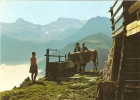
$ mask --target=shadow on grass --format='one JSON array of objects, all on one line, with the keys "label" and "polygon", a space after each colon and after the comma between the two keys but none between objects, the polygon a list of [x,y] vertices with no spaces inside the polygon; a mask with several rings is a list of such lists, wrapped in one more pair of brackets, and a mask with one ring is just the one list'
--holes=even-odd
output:
[{"label": "shadow on grass", "polygon": [[97,72],[84,72],[83,75],[87,75],[94,76],[99,76],[99,73]]},{"label": "shadow on grass", "polygon": [[42,82],[40,82],[36,81],[34,84],[42,85],[44,86],[46,85]]}]

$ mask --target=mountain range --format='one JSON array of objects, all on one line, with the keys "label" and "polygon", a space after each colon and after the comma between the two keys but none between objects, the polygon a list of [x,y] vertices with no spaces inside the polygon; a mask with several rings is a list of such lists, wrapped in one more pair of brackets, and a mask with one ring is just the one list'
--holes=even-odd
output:
[{"label": "mountain range", "polygon": [[30,22],[28,22],[22,19],[23,18],[19,18],[13,23],[1,23],[1,30],[2,34],[4,34],[11,37],[19,40],[23,40],[37,42],[46,42],[52,40],[60,40],[65,38],[68,37],[68,36],[73,34],[83,26],[86,22],[87,21],[76,20],[78,19],[66,18],[57,18],[59,19],[49,24],[45,25],[37,25]]},{"label": "mountain range", "polygon": [[[30,22],[28,22],[23,19],[19,18],[16,22],[12,23],[0,23],[1,25],[1,54],[1,63],[8,64],[16,64],[29,63],[29,59],[31,55],[31,52],[34,51],[37,53],[38,62],[43,69],[44,69],[44,65],[42,62],[44,61],[46,50],[47,48],[54,49],[58,49],[58,50],[57,54],[64,55],[65,53],[72,52],[75,44],[75,42],[85,42],[87,47],[90,49],[97,49],[99,52],[99,60],[103,63],[107,56],[109,48],[111,45],[111,27],[110,29],[111,23],[109,19],[109,18],[97,16],[97,17],[89,19],[90,20],[81,20],[69,18],[58,18],[58,20],[46,25],[37,25]],[[50,53],[56,54],[56,52],[52,52]],[[102,66],[103,64],[99,65]]]}]

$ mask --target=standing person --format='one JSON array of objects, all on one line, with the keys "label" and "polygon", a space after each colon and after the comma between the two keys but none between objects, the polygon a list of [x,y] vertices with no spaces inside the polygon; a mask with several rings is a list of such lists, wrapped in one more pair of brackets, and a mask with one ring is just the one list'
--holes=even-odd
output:
[{"label": "standing person", "polygon": [[36,53],[34,52],[32,52],[32,57],[30,59],[30,71],[33,84],[35,81],[36,83],[36,77],[38,73],[38,69],[36,61],[37,60],[35,56],[36,56]]},{"label": "standing person", "polygon": [[80,47],[78,41],[75,46],[74,52],[78,52],[79,51],[80,53]]},{"label": "standing person", "polygon": [[[74,52],[80,52],[80,48],[81,49],[78,42],[75,44]],[[75,63],[74,65],[77,70],[77,65]],[[81,69],[80,68],[80,70],[81,70]],[[76,70],[76,72],[77,72],[77,71]]]},{"label": "standing person", "polygon": [[85,43],[83,41],[82,45],[82,49],[81,47],[80,52],[83,52],[87,50],[89,49],[86,47],[85,48]]},{"label": "standing person", "polygon": [[[82,45],[82,49],[81,47],[80,52],[83,52],[87,50],[89,49],[86,47],[85,48],[85,43],[83,41]],[[85,69],[86,63],[81,63],[80,67],[81,71],[82,71],[81,65],[82,67],[83,65],[83,72],[85,72]]]}]

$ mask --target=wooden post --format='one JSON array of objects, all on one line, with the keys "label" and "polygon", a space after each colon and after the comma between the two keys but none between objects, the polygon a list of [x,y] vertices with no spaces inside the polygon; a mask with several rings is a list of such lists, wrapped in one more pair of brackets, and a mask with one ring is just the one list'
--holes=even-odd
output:
[{"label": "wooden post", "polygon": [[140,11],[138,11],[137,14],[137,19],[139,22],[140,18]]},{"label": "wooden post", "polygon": [[60,55],[58,56],[59,58],[59,63],[60,61]]},{"label": "wooden post", "polygon": [[46,70],[45,77],[47,77],[49,73],[49,68],[50,70],[49,65],[49,49],[47,49],[46,52]]},{"label": "wooden post", "polygon": [[65,62],[66,60],[66,53],[65,55]]},{"label": "wooden post", "polygon": [[[111,19],[113,15],[113,8],[111,11]],[[111,27],[113,32],[115,30],[115,26]],[[114,22],[114,17],[111,21],[112,21],[112,26]],[[111,9],[111,8],[110,7],[110,9]]]},{"label": "wooden post", "polygon": [[[124,80],[124,76],[123,72],[124,74],[124,69],[126,66],[125,65],[125,61],[126,57],[125,53],[126,45],[125,47],[126,39],[126,35],[127,31],[126,33],[126,28],[124,28],[123,40],[122,43],[121,56],[119,69],[118,80],[117,81],[118,85],[116,89],[116,100],[121,100],[121,94],[122,96],[121,92],[123,88],[122,89],[123,86]],[[124,22],[124,26],[127,26],[130,22],[131,24],[130,16],[128,12],[129,7],[130,9],[131,3],[126,1],[125,1],[123,2],[123,6],[124,18],[123,16]],[[132,2],[134,2],[133,0]]]}]

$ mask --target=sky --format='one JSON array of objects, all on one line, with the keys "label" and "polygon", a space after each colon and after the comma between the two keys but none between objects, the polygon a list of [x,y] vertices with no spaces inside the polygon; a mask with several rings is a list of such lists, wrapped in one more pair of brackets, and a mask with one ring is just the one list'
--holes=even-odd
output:
[{"label": "sky", "polygon": [[15,22],[18,18],[22,18],[27,21],[31,22],[35,24],[45,25],[57,20],[60,17],[70,18],[74,18],[82,20],[87,20],[93,17],[99,16],[104,17],[109,17],[110,19],[110,13],[107,13],[112,5],[114,4],[114,1],[39,1],[35,0],[31,1],[24,0],[26,1],[14,0],[10,1],[2,0],[0,3],[0,22],[4,22],[9,23]]}]

